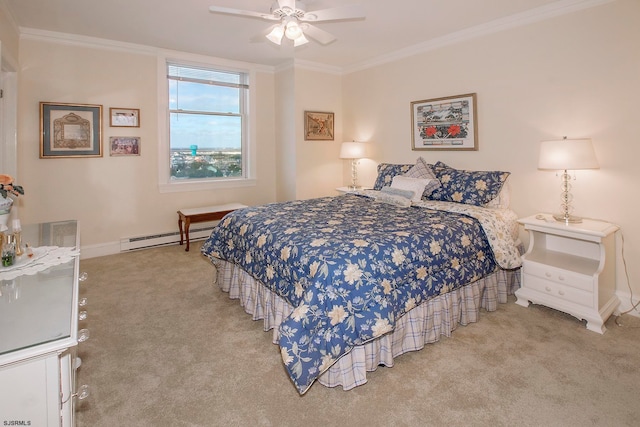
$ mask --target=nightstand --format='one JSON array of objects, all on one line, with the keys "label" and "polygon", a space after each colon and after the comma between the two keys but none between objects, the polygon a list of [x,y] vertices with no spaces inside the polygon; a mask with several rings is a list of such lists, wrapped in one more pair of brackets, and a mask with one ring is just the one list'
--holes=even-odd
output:
[{"label": "nightstand", "polygon": [[366,189],[364,187],[360,187],[356,189],[353,189],[347,186],[343,186],[345,187],[339,187],[334,190],[338,191],[340,193],[348,193],[357,192],[361,191]]},{"label": "nightstand", "polygon": [[619,228],[611,223],[584,219],[582,223],[570,224],[555,221],[551,214],[540,214],[518,220],[529,233],[529,248],[523,256],[522,277],[522,287],[516,291],[517,304],[526,307],[531,303],[544,305],[567,313],[587,322],[586,329],[603,334],[606,330],[604,323],[620,303],[615,293],[615,233]]}]

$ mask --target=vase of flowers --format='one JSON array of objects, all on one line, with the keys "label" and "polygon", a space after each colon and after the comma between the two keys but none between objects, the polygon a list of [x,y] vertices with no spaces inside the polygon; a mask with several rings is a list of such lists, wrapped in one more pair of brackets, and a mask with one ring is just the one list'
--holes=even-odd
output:
[{"label": "vase of flowers", "polygon": [[23,187],[15,184],[13,179],[10,175],[0,174],[0,228],[4,228],[7,224],[12,206],[14,202],[13,197],[17,197],[24,194],[24,190]]}]

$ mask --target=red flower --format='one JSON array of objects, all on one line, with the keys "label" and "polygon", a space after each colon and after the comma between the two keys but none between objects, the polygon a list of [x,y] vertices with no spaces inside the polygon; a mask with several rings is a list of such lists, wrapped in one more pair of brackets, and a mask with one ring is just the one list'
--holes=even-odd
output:
[{"label": "red flower", "polygon": [[427,137],[433,137],[437,132],[437,131],[436,127],[432,126],[425,128],[425,133]]},{"label": "red flower", "polygon": [[459,125],[451,125],[448,130],[449,135],[456,137],[455,136],[461,133],[461,129]]}]

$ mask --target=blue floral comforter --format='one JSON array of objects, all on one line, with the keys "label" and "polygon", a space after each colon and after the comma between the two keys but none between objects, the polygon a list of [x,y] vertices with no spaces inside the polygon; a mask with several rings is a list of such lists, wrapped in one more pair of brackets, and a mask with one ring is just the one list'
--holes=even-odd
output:
[{"label": "blue floral comforter", "polygon": [[400,316],[422,302],[436,295],[445,293],[493,272],[497,267],[490,245],[478,220],[460,213],[445,212],[421,207],[395,207],[361,195],[347,194],[342,196],[270,204],[242,209],[228,214],[213,231],[203,246],[202,253],[211,258],[216,258],[235,263],[290,303],[294,310],[279,328],[279,343],[283,361],[299,393],[304,394],[318,376],[352,348],[391,331]]}]

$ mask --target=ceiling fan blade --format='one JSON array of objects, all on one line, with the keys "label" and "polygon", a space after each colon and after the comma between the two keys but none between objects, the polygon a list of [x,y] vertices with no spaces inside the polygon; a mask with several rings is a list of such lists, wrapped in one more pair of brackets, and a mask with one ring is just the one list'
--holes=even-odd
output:
[{"label": "ceiling fan blade", "polygon": [[307,23],[303,23],[301,27],[305,35],[315,40],[324,45],[329,44],[337,39],[331,34],[319,28]]},{"label": "ceiling fan blade", "polygon": [[334,21],[353,19],[363,19],[366,17],[364,7],[358,4],[351,5],[348,5],[325,9],[306,12],[300,21],[307,22]]},{"label": "ceiling fan blade", "polygon": [[279,18],[269,13],[264,13],[237,9],[217,6],[210,6],[208,10],[212,13],[215,13],[233,15],[237,15],[264,19],[269,20],[279,20]]}]

